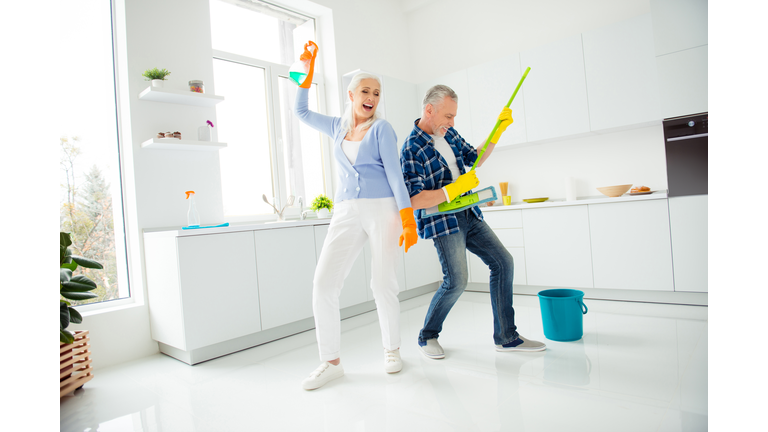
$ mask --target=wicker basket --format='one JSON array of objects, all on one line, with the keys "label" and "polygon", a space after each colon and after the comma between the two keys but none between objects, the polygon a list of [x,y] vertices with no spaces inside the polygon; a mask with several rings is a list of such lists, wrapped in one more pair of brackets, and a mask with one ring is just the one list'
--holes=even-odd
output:
[{"label": "wicker basket", "polygon": [[93,378],[88,330],[85,331],[74,331],[74,342],[71,344],[66,344],[60,343],[60,398],[83,386],[87,382]]}]

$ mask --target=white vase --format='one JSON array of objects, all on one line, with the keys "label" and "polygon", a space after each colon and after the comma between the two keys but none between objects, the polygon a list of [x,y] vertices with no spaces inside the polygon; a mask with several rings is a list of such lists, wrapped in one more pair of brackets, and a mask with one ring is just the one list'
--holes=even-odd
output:
[{"label": "white vase", "polygon": [[322,208],[317,211],[317,217],[322,219],[329,218],[330,216],[330,211],[326,208]]},{"label": "white vase", "polygon": [[155,80],[151,80],[152,87],[161,88],[163,87],[164,80],[158,79],[153,79]]},{"label": "white vase", "polygon": [[201,141],[210,142],[211,140],[211,135],[210,130],[208,126],[200,126],[198,129],[198,140]]}]

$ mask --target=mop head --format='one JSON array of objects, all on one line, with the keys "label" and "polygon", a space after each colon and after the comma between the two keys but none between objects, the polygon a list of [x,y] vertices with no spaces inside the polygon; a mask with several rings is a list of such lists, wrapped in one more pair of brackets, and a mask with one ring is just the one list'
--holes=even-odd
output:
[{"label": "mop head", "polygon": [[497,200],[497,197],[494,186],[491,186],[474,193],[458,197],[453,201],[449,203],[443,203],[437,206],[425,209],[421,209],[419,212],[419,217],[427,217],[442,214],[447,214],[459,212],[465,210],[470,207],[488,202]]}]

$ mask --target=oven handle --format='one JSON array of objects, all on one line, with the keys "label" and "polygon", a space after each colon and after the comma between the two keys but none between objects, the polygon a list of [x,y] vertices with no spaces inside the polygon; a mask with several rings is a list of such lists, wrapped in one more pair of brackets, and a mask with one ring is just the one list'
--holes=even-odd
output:
[{"label": "oven handle", "polygon": [[677,141],[684,140],[699,138],[704,137],[708,137],[708,133],[704,133],[702,134],[698,134],[686,136],[670,138],[667,139],[667,142]]}]

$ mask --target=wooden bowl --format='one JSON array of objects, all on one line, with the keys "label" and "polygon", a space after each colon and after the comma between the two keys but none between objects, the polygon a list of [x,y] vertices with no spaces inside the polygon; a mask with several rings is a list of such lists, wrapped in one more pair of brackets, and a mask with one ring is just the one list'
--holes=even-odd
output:
[{"label": "wooden bowl", "polygon": [[620,197],[629,190],[632,186],[632,184],[628,184],[626,185],[619,185],[603,187],[598,187],[597,190],[603,194],[609,197]]}]

